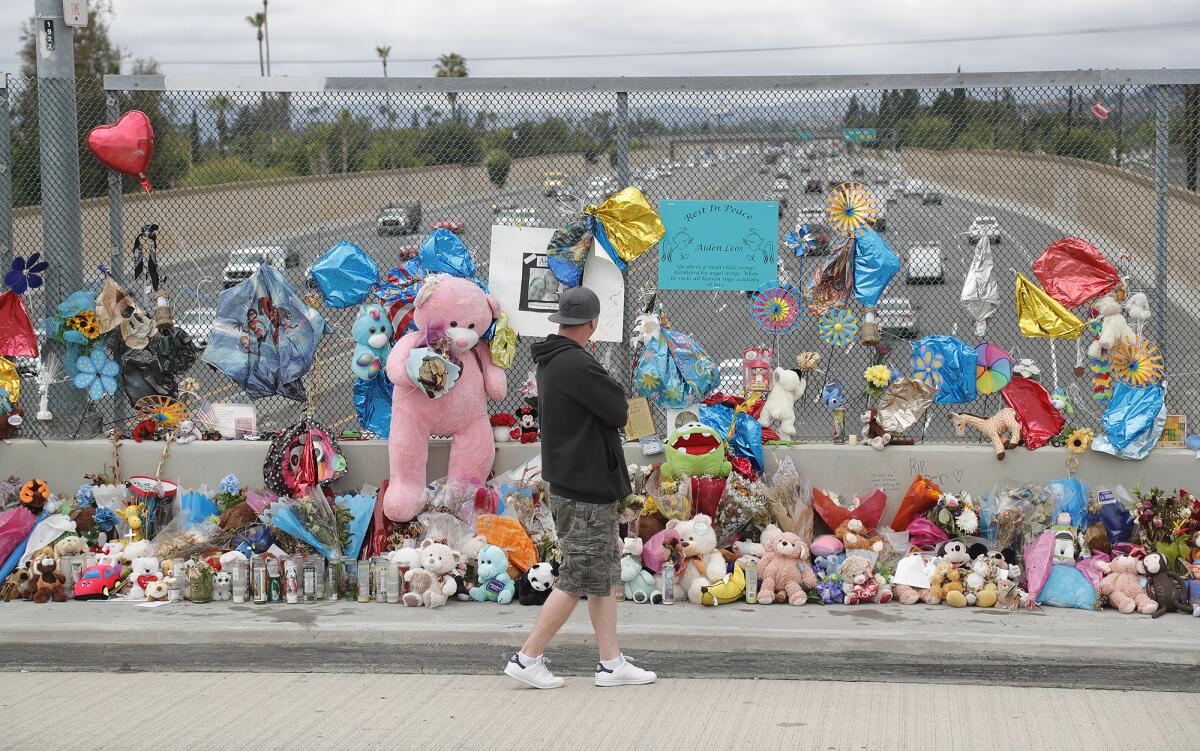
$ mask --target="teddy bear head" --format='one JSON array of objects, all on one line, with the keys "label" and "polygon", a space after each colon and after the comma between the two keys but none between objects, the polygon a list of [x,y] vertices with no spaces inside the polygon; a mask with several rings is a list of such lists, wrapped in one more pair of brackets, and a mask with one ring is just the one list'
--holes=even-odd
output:
[{"label": "teddy bear head", "polygon": [[37,559],[34,567],[36,571],[44,576],[51,576],[56,572],[57,564],[54,558],[48,554]]},{"label": "teddy bear head", "polygon": [[143,556],[134,559],[132,563],[132,572],[131,577],[148,576],[157,576],[161,575],[160,561],[157,557]]},{"label": "teddy bear head", "polygon": [[776,388],[792,396],[793,399],[798,398],[801,392],[802,380],[800,374],[795,370],[780,368],[774,369],[774,384]]},{"label": "teddy bear head", "polygon": [[457,353],[464,353],[474,347],[489,329],[493,321],[500,313],[500,307],[496,300],[471,281],[443,274],[431,274],[425,278],[415,301],[413,319],[417,328],[432,340],[444,336],[448,338],[452,350]]},{"label": "teddy bear head", "polygon": [[422,544],[420,550],[422,568],[438,575],[444,575],[454,570],[461,559],[461,554],[453,550],[447,545],[427,539]]},{"label": "teddy bear head", "polygon": [[[541,592],[547,592],[552,588],[556,577],[558,573],[558,567],[557,563],[543,561],[532,566],[526,571],[525,576],[531,588],[536,591]],[[624,566],[624,558],[621,564]]]},{"label": "teddy bear head", "polygon": [[214,574],[213,580],[216,587],[232,586],[232,575],[228,572],[223,570]]},{"label": "teddy bear head", "polygon": [[793,558],[799,561],[807,561],[809,556],[808,546],[797,534],[785,532],[768,538],[762,543],[765,551],[769,553],[774,553],[785,558]]},{"label": "teddy bear head", "polygon": [[63,538],[56,543],[53,548],[55,556],[60,558],[64,556],[78,554],[84,554],[89,550],[86,541],[78,536],[72,535]]},{"label": "teddy bear head", "polygon": [[380,349],[385,347],[390,343],[393,330],[392,324],[385,310],[379,304],[368,304],[361,307],[351,329],[351,335],[356,342],[375,349]]},{"label": "teddy bear head", "polygon": [[416,548],[402,548],[388,553],[388,558],[390,562],[396,563],[403,567],[410,569],[417,569],[423,567],[422,554],[423,550]]},{"label": "teddy bear head", "polygon": [[1100,316],[1112,316],[1121,314],[1123,309],[1121,305],[1113,295],[1106,295],[1099,300],[1096,304],[1096,310]]},{"label": "teddy bear head", "polygon": [[120,549],[119,556],[123,562],[131,564],[139,558],[148,556],[150,552],[150,542],[146,540],[137,540],[129,543]]},{"label": "teddy bear head", "polygon": [[477,573],[480,581],[487,581],[508,571],[508,560],[507,555],[503,549],[494,545],[487,545],[479,551],[477,558]]},{"label": "teddy bear head", "polygon": [[873,563],[868,557],[856,555],[848,556],[838,568],[838,574],[843,581],[856,582],[859,577],[864,577],[863,582],[869,576],[873,568]]},{"label": "teddy bear head", "polygon": [[675,530],[679,535],[683,552],[686,557],[700,557],[705,556],[715,551],[717,547],[717,540],[710,516],[699,514],[689,520],[681,521],[673,519],[668,521],[667,528]]}]

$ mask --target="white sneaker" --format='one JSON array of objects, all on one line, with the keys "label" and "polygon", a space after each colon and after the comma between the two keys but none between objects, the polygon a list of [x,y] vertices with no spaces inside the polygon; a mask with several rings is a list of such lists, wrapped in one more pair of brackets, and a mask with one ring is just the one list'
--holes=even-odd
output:
[{"label": "white sneaker", "polygon": [[602,663],[598,663],[595,675],[595,685],[601,687],[608,687],[626,685],[640,685],[653,683],[657,680],[657,676],[654,672],[642,669],[634,665],[629,658],[623,656],[620,664],[614,668],[610,669],[605,668]]},{"label": "white sneaker", "polygon": [[520,653],[512,655],[505,669],[505,674],[530,687],[540,689],[550,689],[563,687],[566,683],[562,678],[554,675],[546,666],[547,660],[542,656],[535,658],[532,662],[522,663]]}]

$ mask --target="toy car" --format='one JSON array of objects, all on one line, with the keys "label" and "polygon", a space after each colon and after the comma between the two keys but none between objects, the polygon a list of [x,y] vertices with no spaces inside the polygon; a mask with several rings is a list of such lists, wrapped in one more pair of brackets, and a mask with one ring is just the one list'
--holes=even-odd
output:
[{"label": "toy car", "polygon": [[122,570],[122,565],[97,565],[86,568],[74,588],[74,596],[76,600],[99,599],[106,599],[116,591]]}]

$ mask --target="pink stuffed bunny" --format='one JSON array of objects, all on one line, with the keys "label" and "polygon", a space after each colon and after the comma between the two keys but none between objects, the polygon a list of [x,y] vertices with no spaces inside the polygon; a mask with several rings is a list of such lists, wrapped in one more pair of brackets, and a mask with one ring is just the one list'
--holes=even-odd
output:
[{"label": "pink stuffed bunny", "polygon": [[[506,372],[492,362],[488,344],[480,339],[500,312],[498,303],[473,282],[443,274],[430,274],[424,281],[414,304],[414,322],[419,330],[403,336],[392,348],[386,364],[387,376],[394,385],[389,451],[390,482],[384,497],[384,514],[391,520],[401,522],[412,520],[422,509],[422,494],[427,482],[426,471],[430,435],[452,435],[448,477],[450,481],[482,483],[490,473],[495,454],[494,439],[487,407],[487,399],[502,400],[506,391]],[[432,398],[414,384],[407,373],[407,359],[415,347],[423,346],[428,331],[443,334],[453,359],[462,368],[459,378],[443,396]]]}]

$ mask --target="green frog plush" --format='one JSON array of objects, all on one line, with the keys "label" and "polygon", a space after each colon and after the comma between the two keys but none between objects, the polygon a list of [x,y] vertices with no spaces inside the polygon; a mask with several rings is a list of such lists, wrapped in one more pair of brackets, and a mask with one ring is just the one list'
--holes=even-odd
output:
[{"label": "green frog plush", "polygon": [[662,478],[673,480],[683,476],[695,477],[707,475],[717,477],[726,477],[732,469],[731,463],[725,460],[725,443],[721,434],[709,427],[698,422],[689,422],[679,427],[669,435],[665,451],[665,460],[661,468]]}]

